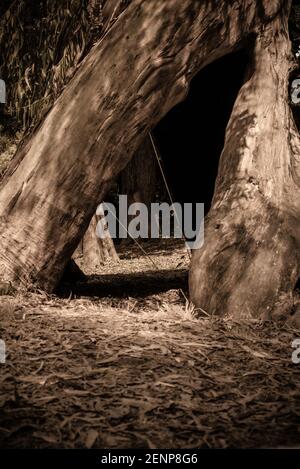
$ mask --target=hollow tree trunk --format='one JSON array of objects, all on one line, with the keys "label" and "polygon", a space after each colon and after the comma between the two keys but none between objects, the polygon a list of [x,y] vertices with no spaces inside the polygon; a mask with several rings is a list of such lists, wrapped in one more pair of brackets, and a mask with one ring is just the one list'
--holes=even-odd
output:
[{"label": "hollow tree trunk", "polygon": [[[148,133],[168,110],[185,97],[190,80],[202,67],[243,45],[253,34],[257,35],[253,73],[241,91],[228,129],[213,206],[207,224],[205,247],[194,255],[190,280],[192,296],[196,304],[213,312],[262,314],[272,297],[271,310],[293,285],[298,274],[299,262],[296,248],[299,237],[299,145],[287,103],[287,87],[289,60],[286,19],[290,2],[275,0],[256,0],[224,1],[167,0],[161,3],[154,0],[134,0],[102,39],[92,50],[39,129],[14,160],[0,191],[0,271],[7,280],[42,287],[52,292],[60,279],[65,266],[85,231],[109,181],[122,170]],[[268,85],[262,83],[262,73]]]},{"label": "hollow tree trunk", "polygon": [[190,282],[191,297],[196,305],[210,313],[235,316],[262,316],[266,318],[291,313],[294,304],[293,292],[300,273],[300,151],[299,138],[289,105],[289,75],[292,65],[291,48],[288,33],[288,4],[283,13],[259,31],[255,43],[252,62],[249,67],[246,79],[237,99],[227,128],[225,145],[221,158],[212,207],[206,221],[204,247],[193,254]]}]

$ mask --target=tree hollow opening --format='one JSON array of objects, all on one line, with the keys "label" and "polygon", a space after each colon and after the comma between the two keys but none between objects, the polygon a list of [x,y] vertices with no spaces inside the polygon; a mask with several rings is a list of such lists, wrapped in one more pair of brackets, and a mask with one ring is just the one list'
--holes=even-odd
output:
[{"label": "tree hollow opening", "polygon": [[[216,61],[203,69],[192,80],[189,92],[185,100],[173,108],[159,123],[153,131],[154,141],[160,155],[165,176],[172,193],[174,202],[185,203],[204,203],[205,213],[209,211],[213,195],[219,160],[224,144],[226,128],[237,96],[244,81],[245,73],[249,58],[246,50],[239,50]],[[111,269],[105,265],[100,270],[100,275],[93,276],[89,282],[80,285],[75,289],[78,295],[104,296],[140,296],[152,293],[159,293],[173,289],[187,290],[189,259],[182,240],[162,239],[150,240],[127,243],[117,238],[115,243],[123,265],[115,266]],[[142,154],[136,154],[133,159],[129,168],[129,173],[136,171],[136,157],[142,158]],[[150,153],[145,156],[155,160],[155,156],[150,144]],[[159,201],[170,203],[166,192]],[[148,172],[144,162],[137,171]],[[158,170],[156,178],[163,178]],[[125,192],[132,190],[125,185]],[[143,253],[137,244],[142,244]],[[160,187],[164,182],[160,181]]]},{"label": "tree hollow opening", "polygon": [[180,203],[201,202],[205,204],[205,214],[209,211],[214,191],[215,182],[218,170],[219,159],[224,145],[225,132],[236,98],[243,83],[247,64],[249,60],[248,53],[242,49],[221,58],[201,70],[192,80],[189,92],[185,100],[174,107],[159,123],[154,130],[155,139],[161,155],[166,176],[175,200]]}]

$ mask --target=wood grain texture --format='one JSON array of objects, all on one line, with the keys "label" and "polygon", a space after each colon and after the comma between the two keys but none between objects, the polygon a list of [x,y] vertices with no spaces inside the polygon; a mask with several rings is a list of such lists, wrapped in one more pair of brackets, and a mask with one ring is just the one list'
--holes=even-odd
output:
[{"label": "wood grain texture", "polygon": [[300,186],[299,171],[300,151],[298,131],[293,120],[288,94],[289,74],[292,66],[291,47],[288,35],[288,4],[284,11],[269,24],[263,27],[257,36],[252,58],[244,84],[240,91],[227,129],[225,146],[222,154],[212,207],[206,222],[204,248],[194,253],[190,275],[190,288],[192,298],[197,305],[212,314],[243,316],[270,317],[291,313],[294,302],[294,291],[300,272]]},{"label": "wood grain texture", "polygon": [[247,79],[239,94],[227,131],[212,210],[208,216],[204,249],[194,253],[190,278],[191,295],[195,303],[211,313],[256,315],[277,310],[282,298],[292,298],[292,289],[299,274],[298,242],[299,238],[299,139],[288,104],[288,81],[291,59],[287,28],[287,19],[290,2],[251,0],[227,1],[164,0],[133,0],[101,40],[96,44],[43,123],[16,157],[0,188],[0,266],[3,277],[8,280],[53,291],[60,279],[67,263],[83,235],[110,181],[124,168],[147,134],[171,108],[186,96],[191,78],[206,65],[242,46],[251,38],[256,37],[253,59]]}]

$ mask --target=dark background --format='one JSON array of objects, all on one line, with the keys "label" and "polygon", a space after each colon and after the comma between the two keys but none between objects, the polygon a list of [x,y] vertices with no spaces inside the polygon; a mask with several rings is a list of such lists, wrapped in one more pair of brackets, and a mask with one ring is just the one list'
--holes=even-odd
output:
[{"label": "dark background", "polygon": [[177,105],[162,119],[153,132],[163,163],[164,169],[174,197],[179,203],[196,202],[201,202],[205,204],[205,212],[209,209],[214,190],[214,185],[217,174],[219,158],[223,148],[226,127],[238,92],[243,83],[248,57],[244,50],[240,50],[221,59],[208,66],[196,75],[192,81],[189,93],[185,101]]}]

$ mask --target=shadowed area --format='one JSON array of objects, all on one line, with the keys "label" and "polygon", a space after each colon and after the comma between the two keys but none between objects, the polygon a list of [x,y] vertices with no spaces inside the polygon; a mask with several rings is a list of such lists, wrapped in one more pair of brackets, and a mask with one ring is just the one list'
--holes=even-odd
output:
[{"label": "shadowed area", "polygon": [[[154,137],[162,158],[166,179],[169,184],[175,200],[181,203],[190,202],[205,202],[206,213],[209,209],[214,190],[214,186],[218,168],[219,158],[223,148],[226,127],[237,95],[243,82],[248,56],[244,50],[240,50],[216,61],[201,71],[192,81],[189,93],[185,101],[174,107],[161,121],[154,130]],[[121,297],[128,295],[133,296],[164,292],[169,289],[180,288],[187,291],[187,268],[179,271],[174,264],[174,269],[164,266],[169,263],[168,258],[177,245],[171,239],[169,243],[162,240],[145,244],[146,251],[152,256],[165,256],[165,263],[160,268],[156,269],[145,270],[140,262],[141,252],[135,245],[120,254],[124,268],[122,272],[114,270],[107,271],[107,267],[103,265],[95,275],[90,275],[85,281],[67,287],[67,291],[71,291],[76,295],[104,297],[110,295]],[[133,258],[137,260],[137,269],[133,272],[128,271],[124,262]],[[65,294],[65,288],[61,291]]]},{"label": "shadowed area", "polygon": [[214,190],[215,179],[217,175],[219,159],[224,145],[225,130],[230,117],[235,100],[242,85],[248,60],[248,55],[243,49],[218,60],[206,67],[192,79],[189,93],[185,101],[174,107],[161,121],[154,130],[154,135],[163,160],[165,172],[175,198],[179,203],[196,202],[201,202],[205,204],[205,212],[209,210]]},{"label": "shadowed area", "polygon": [[[146,295],[166,292],[171,289],[182,289],[187,290],[188,278],[188,270],[166,270],[135,273],[113,274],[88,276],[85,282],[79,282],[74,285],[70,286],[73,293],[80,296],[90,296],[105,297],[111,295],[115,297],[143,297]],[[67,292],[66,288],[64,288],[61,293]]]},{"label": "shadowed area", "polygon": [[71,291],[75,296],[88,296],[101,298],[111,296],[118,298],[135,297],[143,297],[150,294],[156,294],[166,292],[173,289],[182,289],[187,295],[188,285],[188,274],[189,258],[183,240],[160,239],[158,240],[139,241],[141,248],[135,244],[117,246],[120,261],[109,260],[105,264],[98,267],[96,271],[84,268],[82,264],[82,258],[78,257],[76,261],[86,274],[86,278],[77,280],[69,276],[65,278],[58,291],[59,296],[69,296]]}]

